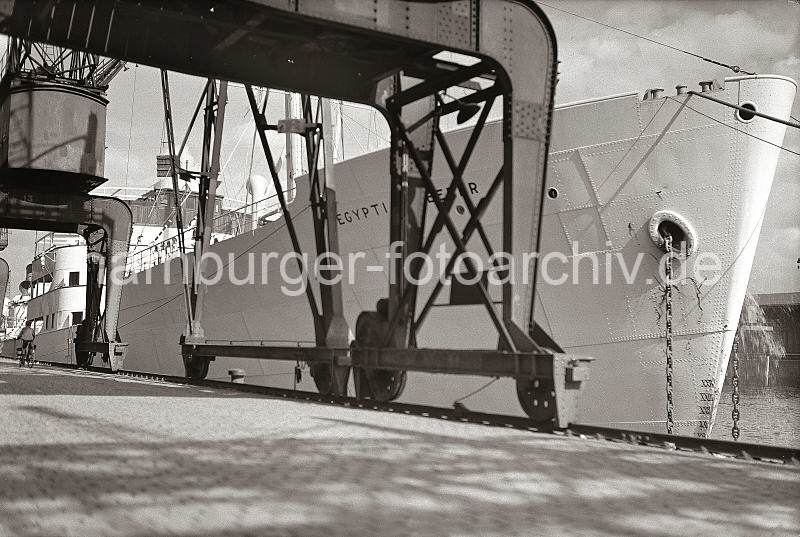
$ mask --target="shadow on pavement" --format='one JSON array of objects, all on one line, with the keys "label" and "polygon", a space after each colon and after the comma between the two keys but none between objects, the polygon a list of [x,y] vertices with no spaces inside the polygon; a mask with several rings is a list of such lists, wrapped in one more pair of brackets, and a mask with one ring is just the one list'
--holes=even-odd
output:
[{"label": "shadow on pavement", "polygon": [[[216,441],[153,439],[152,433],[129,426],[116,427],[113,441],[0,447],[0,535],[303,535],[578,535],[607,536],[722,535],[795,535],[800,529],[797,507],[799,471],[762,464],[749,464],[603,442],[503,432],[467,438],[338,419],[312,418],[309,425],[274,435]],[[85,419],[59,410],[59,419]],[[27,412],[49,412],[30,405]]]}]

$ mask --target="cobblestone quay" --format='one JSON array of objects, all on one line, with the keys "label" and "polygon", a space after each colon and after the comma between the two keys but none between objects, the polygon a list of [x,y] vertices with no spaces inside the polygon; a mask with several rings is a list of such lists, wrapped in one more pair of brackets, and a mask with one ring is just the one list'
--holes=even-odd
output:
[{"label": "cobblestone quay", "polygon": [[276,399],[256,395],[49,368],[20,369],[12,362],[0,360],[0,536],[56,535],[93,536],[229,535],[364,536],[392,535],[649,536],[795,536],[800,534],[800,469],[635,446]]}]

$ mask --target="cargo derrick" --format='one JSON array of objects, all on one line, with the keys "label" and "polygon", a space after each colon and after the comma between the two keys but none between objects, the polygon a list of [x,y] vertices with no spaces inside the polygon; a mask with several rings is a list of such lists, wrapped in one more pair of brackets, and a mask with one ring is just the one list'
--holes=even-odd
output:
[{"label": "cargo derrick", "polygon": [[[346,374],[353,370],[359,398],[391,400],[400,395],[407,370],[449,374],[513,377],[522,407],[537,425],[565,427],[574,419],[580,389],[587,379],[589,358],[564,354],[533,318],[536,277],[518,283],[502,277],[508,269],[495,264],[494,269],[504,281],[496,298],[480,278],[474,290],[498,336],[496,350],[418,349],[415,342],[439,290],[424,295],[403,269],[413,254],[429,253],[433,245],[444,240],[455,248],[455,256],[470,251],[485,260],[497,251],[511,255],[519,268],[531,261],[525,256],[539,251],[542,207],[556,73],[556,43],[552,28],[538,6],[527,0],[510,0],[302,2],[230,0],[175,2],[44,0],[30,3],[14,2],[0,9],[0,31],[204,77],[245,83],[273,180],[278,187],[277,171],[265,133],[270,127],[254,102],[252,86],[268,87],[371,105],[383,113],[391,128],[391,155],[386,178],[391,200],[389,242],[401,241],[401,251],[394,257],[388,295],[374,310],[362,312],[355,325],[355,341],[343,347],[333,308],[316,308],[316,294],[339,302],[341,290],[317,287],[308,295],[317,341],[311,348],[204,339],[201,323],[187,311],[190,332],[181,340],[187,375],[203,377],[206,361],[216,356],[305,361],[316,365],[318,388],[337,394],[346,390]],[[451,215],[457,190],[467,201],[464,173],[493,103],[501,104],[503,131],[497,146],[503,165],[489,172],[491,188],[477,203],[466,202],[470,222],[458,230]],[[461,157],[454,155],[439,131],[438,119],[454,113],[474,133]],[[433,178],[433,155],[438,151],[444,157],[451,187],[442,199]],[[327,241],[336,236],[335,212],[313,211],[315,230],[334,230],[319,237]],[[330,207],[326,194],[332,185],[311,185],[319,207]],[[481,219],[487,213],[501,214],[501,221],[487,227]],[[203,289],[196,288],[193,309],[202,311]],[[291,236],[291,218],[284,200],[280,200]],[[453,99],[457,87],[468,94]],[[426,194],[433,202],[426,215]],[[303,249],[292,236],[293,250]],[[322,249],[335,252],[335,242]],[[411,264],[416,275],[420,265]]]},{"label": "cargo derrick", "polygon": [[[78,366],[90,365],[98,353],[113,371],[121,367],[127,346],[118,339],[117,322],[121,288],[120,278],[112,278],[112,274],[122,274],[126,262],[132,222],[131,211],[120,199],[88,195],[90,191],[107,180],[103,177],[107,99],[104,95],[110,81],[123,66],[123,62],[18,38],[10,38],[0,89],[0,227],[78,233],[87,240],[87,263],[86,311],[75,340]],[[101,298],[105,286],[105,306],[101,309]]]}]

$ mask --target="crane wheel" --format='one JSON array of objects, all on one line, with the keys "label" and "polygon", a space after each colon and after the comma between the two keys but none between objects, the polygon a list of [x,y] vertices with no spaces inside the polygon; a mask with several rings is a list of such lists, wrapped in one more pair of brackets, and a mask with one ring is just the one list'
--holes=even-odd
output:
[{"label": "crane wheel", "polygon": [[186,378],[194,380],[202,380],[206,378],[208,374],[210,362],[213,358],[205,356],[196,356],[191,355],[183,357]]},{"label": "crane wheel", "polygon": [[324,395],[343,396],[347,396],[347,389],[350,373],[350,367],[344,366],[333,366],[327,363],[317,363],[310,366],[310,370],[316,386],[319,393]]},{"label": "crane wheel", "polygon": [[[362,369],[354,368],[354,381],[356,389],[356,396],[361,399],[372,399],[383,402],[395,400],[402,395],[406,384],[407,374],[405,370],[397,370],[366,368]],[[377,311],[365,311],[360,314],[356,322],[355,339],[356,346],[369,348],[380,347],[383,343],[384,336],[388,325],[388,321],[385,316]]]},{"label": "crane wheel", "polygon": [[552,378],[518,378],[516,386],[517,396],[521,406],[524,411],[533,421],[543,425],[552,424],[556,414],[556,405],[555,388]]}]

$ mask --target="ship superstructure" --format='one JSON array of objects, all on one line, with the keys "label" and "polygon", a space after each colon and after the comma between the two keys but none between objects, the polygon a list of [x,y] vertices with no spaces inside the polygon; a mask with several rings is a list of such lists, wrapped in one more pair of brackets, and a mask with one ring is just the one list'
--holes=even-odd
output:
[{"label": "ship superstructure", "polygon": [[[25,279],[19,283],[19,294],[9,303],[6,313],[10,321],[9,338],[15,338],[26,320],[32,321],[35,331],[45,339],[49,333],[64,330],[72,334],[84,318],[86,305],[87,259],[86,243],[83,237],[75,234],[59,232],[36,233],[33,261],[26,267]],[[95,194],[101,195],[113,195],[126,201],[133,215],[133,231],[126,271],[130,273],[142,271],[165,262],[180,254],[174,225],[175,211],[175,196],[171,184],[161,179],[148,188],[100,187]],[[215,241],[225,240],[251,229],[254,213],[238,202],[226,200],[221,194],[216,201],[216,222]],[[194,220],[197,210],[196,182],[185,182],[179,203],[190,223]],[[184,231],[188,237],[195,229],[190,226]],[[39,354],[48,352],[46,344]]]}]

